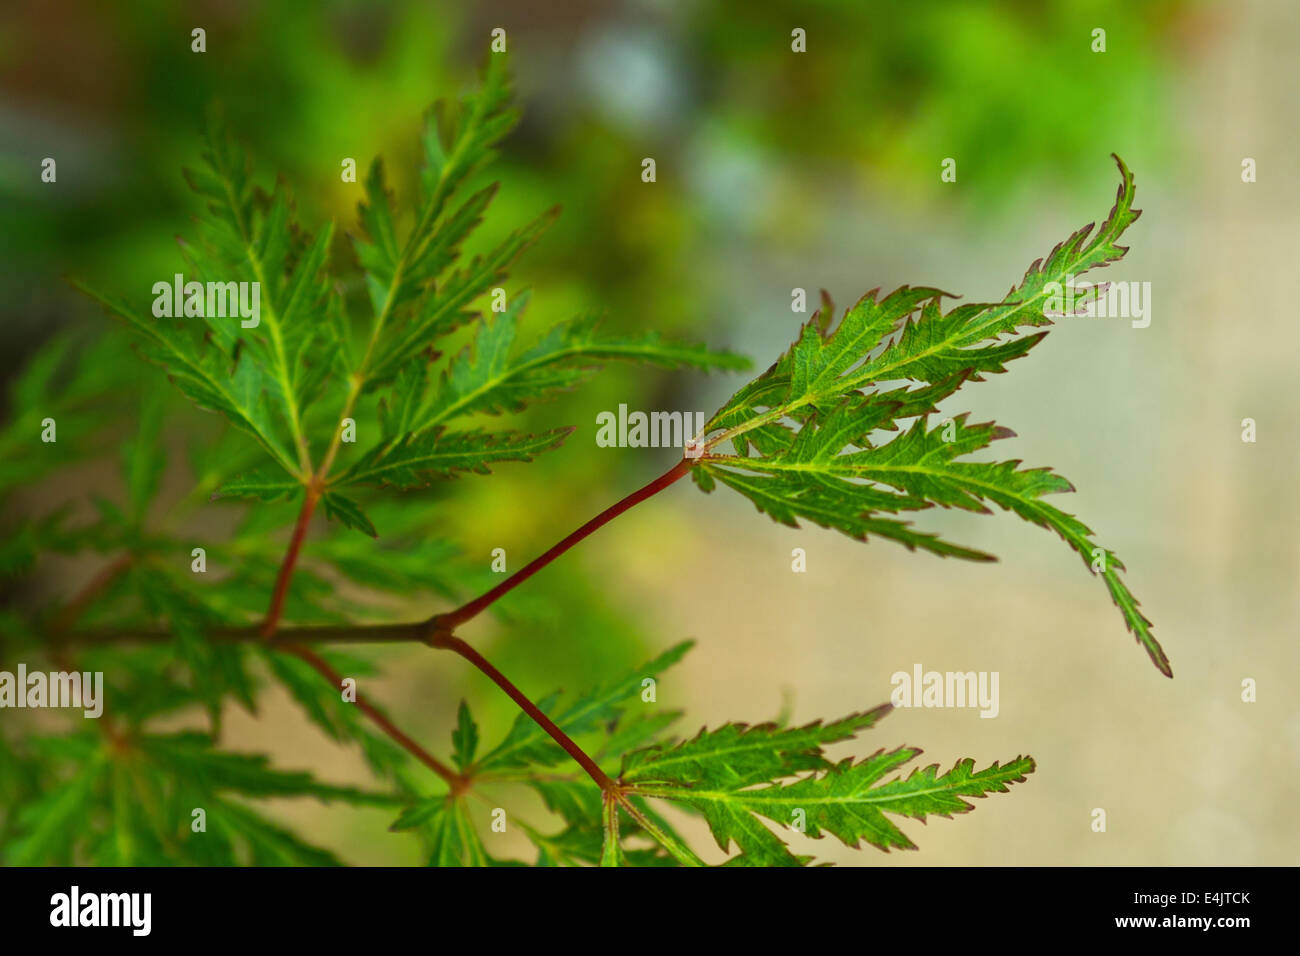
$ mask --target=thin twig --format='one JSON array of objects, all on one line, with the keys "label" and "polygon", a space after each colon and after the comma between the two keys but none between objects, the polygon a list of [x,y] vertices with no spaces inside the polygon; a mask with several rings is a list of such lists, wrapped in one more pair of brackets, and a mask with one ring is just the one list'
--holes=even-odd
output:
[{"label": "thin twig", "polygon": [[320,492],[318,487],[314,483],[306,487],[306,494],[295,525],[292,536],[276,580],[269,609],[260,630],[262,636],[268,640],[275,635],[281,617],[289,586]]},{"label": "thin twig", "polygon": [[[392,739],[445,780],[455,789],[463,787],[466,782],[459,774],[440,762],[394,724],[358,692],[355,699],[356,706]],[[286,644],[281,649],[299,658],[311,666],[336,688],[341,688],[343,678],[322,658],[309,648],[294,644]]]},{"label": "thin twig", "polygon": [[449,633],[441,633],[430,640],[430,646],[453,651],[471,663],[495,683],[572,757],[605,792],[612,793],[618,789],[616,784],[577,743],[566,734],[517,687],[479,653],[463,640]]},{"label": "thin twig", "polygon": [[536,559],[478,598],[446,614],[436,615],[428,622],[433,628],[451,631],[475,616],[617,516],[669,486],[687,474],[693,462],[684,457],[660,477],[625,497],[587,522]]},{"label": "thin twig", "polygon": [[[288,644],[306,645],[352,643],[362,644],[412,642],[428,643],[429,629],[426,622],[367,625],[350,625],[279,628],[274,636],[268,639],[262,636],[262,624],[240,627],[211,627],[203,633],[208,641],[216,643],[236,643],[248,641],[263,641],[273,648]],[[70,645],[93,646],[111,644],[144,644],[165,643],[173,639],[175,633],[169,629],[99,628],[64,632],[49,632],[48,637],[50,645]]]}]

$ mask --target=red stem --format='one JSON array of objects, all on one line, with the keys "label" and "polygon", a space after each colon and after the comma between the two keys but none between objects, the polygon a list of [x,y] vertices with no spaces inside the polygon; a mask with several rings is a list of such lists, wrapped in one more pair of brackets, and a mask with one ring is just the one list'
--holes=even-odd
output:
[{"label": "red stem", "polygon": [[616,792],[617,786],[590,757],[519,689],[479,653],[463,640],[450,634],[440,634],[431,640],[432,646],[451,650],[466,659],[494,682],[523,710],[551,736],[592,778],[606,794]]},{"label": "red stem", "polygon": [[[320,493],[316,484],[309,485],[285,557],[280,568],[268,613],[259,631],[261,637],[269,641],[273,640],[281,617],[291,578],[308,529],[309,523]],[[403,732],[358,692],[355,701],[356,706],[392,739],[450,784],[455,791],[467,783],[461,776],[439,761]],[[300,644],[284,644],[283,649],[303,660],[333,684],[335,688],[341,687],[342,677],[322,658],[314,651]]]},{"label": "red stem", "polygon": [[261,636],[268,639],[274,636],[280,620],[290,581],[320,492],[313,486],[308,486],[306,493],[288,548],[278,574],[268,612],[260,630]]},{"label": "red stem", "polygon": [[[356,706],[392,739],[450,784],[454,789],[463,786],[465,782],[461,776],[439,761],[398,728],[380,711],[372,705],[358,691],[355,702]],[[296,656],[310,665],[337,688],[341,688],[342,678],[326,661],[308,647],[292,644],[284,646],[283,650]]]},{"label": "red stem", "polygon": [[436,616],[429,621],[430,626],[449,631],[471,619],[578,543],[619,515],[667,487],[687,474],[693,462],[684,457],[665,473],[640,489],[625,497],[590,520],[539,557],[478,598],[448,613]]}]

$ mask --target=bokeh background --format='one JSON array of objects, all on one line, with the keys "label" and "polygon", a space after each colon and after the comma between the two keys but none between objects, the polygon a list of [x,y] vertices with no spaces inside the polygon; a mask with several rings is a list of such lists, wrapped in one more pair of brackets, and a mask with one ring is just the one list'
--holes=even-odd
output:
[{"label": "bokeh background", "polygon": [[[9,0],[0,23],[0,375],[9,380],[50,336],[94,341],[108,321],[62,280],[72,274],[111,288],[143,287],[181,267],[173,239],[196,212],[179,170],[195,161],[204,107],[219,98],[262,174],[283,173],[305,219],[354,228],[359,186],[339,182],[340,158],[385,156],[400,197],[412,183],[420,114],[433,100],[471,87],[493,27],[505,27],[525,118],[488,174],[504,182],[482,243],[559,201],[564,215],[511,278],[535,289],[533,314],[552,319],[595,307],[620,330],[656,329],[748,353],[763,367],[795,336],[791,288],[827,289],[843,307],[874,286],[930,283],[980,301],[999,296],[1057,241],[1111,208],[1119,153],[1136,173],[1142,219],[1126,235],[1133,251],[1104,278],[1152,283],[1151,327],[1116,319],[1067,321],[1011,373],[967,389],[943,407],[1014,428],[998,454],[1058,468],[1080,489],[1068,502],[1129,565],[1128,579],[1173,661],[1176,679],[1161,678],[1130,638],[1105,593],[1058,540],[1009,516],[925,515],[921,522],[1002,559],[979,567],[774,524],[723,488],[707,498],[685,482],[628,514],[507,599],[512,621],[477,621],[466,634],[527,691],[583,687],[688,635],[699,647],[660,683],[661,698],[687,710],[682,732],[730,719],[831,717],[886,701],[897,669],[1000,671],[1001,714],[989,721],[970,710],[900,710],[844,754],[907,742],[942,764],[1034,754],[1040,770],[1026,783],[961,820],[904,825],[923,849],[889,856],[811,840],[805,851],[842,864],[1294,864],[1300,848],[1300,708],[1297,704],[1297,453],[1300,443],[1295,306],[1300,99],[1294,62],[1300,7],[1290,2],[738,2],[233,2]],[[533,464],[458,482],[436,510],[439,527],[475,567],[504,546],[514,567],[672,463],[671,450],[596,448],[595,413],[618,407],[712,411],[744,378],[619,369],[528,415],[530,425],[578,424],[565,448]],[[414,648],[366,651],[389,674],[372,690],[415,736],[443,753],[458,699],[471,700],[489,741],[513,720],[512,705],[462,663]],[[288,701],[271,696],[256,719],[232,709],[222,739],[339,782],[366,779],[360,759],[317,734]],[[389,814],[285,802],[274,812],[354,863],[420,863],[413,842],[386,832]],[[115,464],[89,461],[68,477],[17,489],[4,520],[122,491]],[[6,600],[72,592],[98,568],[96,558],[38,564],[36,576],[3,587]],[[485,834],[493,854],[527,853],[507,835]],[[58,188],[39,182],[41,157],[58,156]],[[165,495],[186,491],[184,465],[169,469]],[[6,393],[5,420],[36,413]],[[676,817],[704,849],[712,845],[700,823]],[[441,606],[428,594],[411,596],[412,616]],[[192,27],[207,29],[207,53],[190,53]],[[807,550],[808,573],[791,573],[791,548]],[[657,159],[658,182],[640,181],[644,156]],[[957,159],[957,183],[940,182],[943,158]],[[807,53],[790,51],[792,28],[807,30]],[[1258,182],[1242,183],[1242,158],[1257,160]],[[1240,440],[1244,417],[1257,421],[1258,442]],[[1244,678],[1258,682],[1258,702],[1241,702]],[[1107,832],[1091,831],[1093,808],[1107,811]],[[1093,29],[1106,29],[1106,53],[1091,52]]]}]

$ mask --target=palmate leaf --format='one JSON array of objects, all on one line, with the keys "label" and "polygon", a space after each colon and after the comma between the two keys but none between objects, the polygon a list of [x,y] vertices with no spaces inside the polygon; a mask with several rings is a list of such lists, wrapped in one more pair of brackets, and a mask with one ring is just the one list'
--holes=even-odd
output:
[{"label": "palmate leaf", "polygon": [[[726,852],[734,843],[741,853],[727,861],[729,865],[803,865],[810,859],[792,854],[779,836],[760,821],[760,816],[784,827],[798,826],[813,839],[829,832],[852,848],[864,841],[885,851],[892,847],[915,849],[915,844],[886,817],[885,813],[924,820],[927,815],[948,816],[973,809],[962,797],[979,797],[991,792],[1005,792],[1009,783],[1020,782],[1035,768],[1032,759],[1024,757],[974,773],[972,760],[962,760],[944,775],[934,765],[882,783],[885,777],[920,754],[918,749],[902,747],[888,753],[881,751],[856,763],[851,759],[833,764],[824,757],[822,746],[851,736],[871,726],[893,708],[886,705],[830,723],[817,722],[798,728],[728,724],[670,748],[659,747],[627,755],[621,779],[637,795],[679,802],[702,813],[720,847]],[[801,773],[805,775],[790,783],[780,779]]]},{"label": "palmate leaf", "polygon": [[[1075,490],[1068,481],[1046,469],[1021,469],[1019,461],[987,463],[958,460],[1012,433],[992,424],[969,426],[964,414],[931,429],[927,418],[938,402],[983,374],[1004,372],[1006,363],[1027,353],[1047,332],[1007,339],[1022,328],[1052,324],[1045,309],[1051,295],[1087,271],[1119,259],[1126,251],[1116,240],[1140,213],[1132,208],[1135,180],[1116,156],[1122,178],[1115,205],[1096,233],[1086,225],[1030,267],[1021,283],[1001,303],[961,305],[944,314],[938,289],[905,286],[882,298],[873,289],[833,326],[830,300],[803,327],[797,341],[771,368],[735,394],[711,420],[693,478],[707,492],[719,481],[741,493],[776,521],[796,527],[801,518],[865,541],[874,535],[942,555],[988,562],[992,556],[919,530],[894,515],[941,506],[987,513],[986,500],[1057,533],[1105,583],[1126,624],[1161,672],[1172,677],[1170,664],[1119,572],[1125,568],[1116,555],[1096,545],[1086,524],[1041,500],[1044,495]],[[917,421],[895,438],[878,444],[874,433],[897,431],[909,417]],[[885,388],[902,379],[921,385]],[[730,441],[732,455],[712,451]]]}]

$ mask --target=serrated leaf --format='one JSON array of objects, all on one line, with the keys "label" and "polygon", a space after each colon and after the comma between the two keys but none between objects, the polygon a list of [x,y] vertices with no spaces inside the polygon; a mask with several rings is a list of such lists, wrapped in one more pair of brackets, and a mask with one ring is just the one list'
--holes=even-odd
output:
[{"label": "serrated leaf", "polygon": [[[608,361],[642,362],[668,368],[691,367],[702,369],[748,369],[748,359],[725,351],[665,340],[657,333],[624,337],[601,334],[598,316],[582,317],[555,325],[532,347],[519,351],[514,348],[520,319],[531,295],[525,291],[517,293],[504,313],[482,319],[473,342],[449,364],[432,398],[416,416],[409,430],[420,431],[464,414],[518,412],[532,402],[546,399],[581,383]],[[411,390],[399,382],[398,392]]]},{"label": "serrated leaf", "polygon": [[327,517],[338,521],[345,526],[362,532],[372,538],[378,537],[378,533],[370,519],[362,512],[359,505],[351,499],[335,492],[327,492],[321,499]]},{"label": "serrated leaf", "polygon": [[300,492],[303,486],[297,479],[284,473],[267,470],[258,470],[226,481],[210,495],[212,500],[229,497],[248,498],[263,501],[275,501],[287,498]]},{"label": "serrated leaf", "polygon": [[4,862],[10,866],[48,865],[51,861],[71,863],[72,848],[83,834],[77,822],[84,820],[95,789],[108,765],[98,754],[84,765],[71,779],[47,792],[21,810],[17,823],[19,836],[4,848]]},{"label": "serrated leaf", "polygon": [[403,802],[399,796],[319,783],[307,772],[289,772],[272,769],[264,755],[234,753],[215,749],[211,738],[204,734],[182,732],[169,735],[146,735],[137,739],[136,746],[155,763],[199,786],[218,792],[227,791],[255,797],[284,796],[310,796],[328,802],[336,800],[351,804],[387,806]]},{"label": "serrated leaf", "polygon": [[448,334],[474,318],[475,313],[469,310],[470,304],[504,282],[510,266],[519,255],[536,241],[558,216],[559,208],[551,208],[524,227],[513,232],[495,248],[474,258],[469,265],[455,273],[440,286],[426,292],[412,307],[406,320],[394,329],[378,352],[370,376],[377,381],[387,380],[426,349],[430,343]]},{"label": "serrated leaf", "polygon": [[[830,298],[802,328],[798,340],[773,366],[739,391],[711,418],[702,456],[691,470],[696,483],[707,493],[718,481],[737,491],[778,522],[797,528],[801,518],[863,540],[878,536],[941,555],[988,562],[992,555],[943,540],[893,516],[940,506],[986,513],[989,500],[1029,521],[1056,531],[1103,580],[1126,625],[1162,673],[1172,677],[1170,665],[1137,601],[1118,574],[1124,567],[1116,556],[1096,545],[1088,528],[1072,516],[1041,501],[1043,495],[1074,490],[1068,481],[1046,469],[1020,469],[1018,461],[987,463],[958,460],[1011,433],[992,424],[968,426],[964,413],[930,430],[927,418],[938,402],[983,374],[1003,372],[1007,362],[1022,356],[1047,333],[1004,340],[1026,326],[1051,325],[1044,306],[1055,291],[1089,270],[1119,259],[1126,251],[1116,240],[1140,214],[1132,208],[1135,180],[1117,156],[1122,179],[1114,208],[1094,235],[1087,225],[1030,266],[1022,282],[1000,303],[963,305],[943,313],[937,288],[903,286],[883,298],[871,290],[833,325]],[[901,435],[880,444],[875,434],[895,430],[907,418],[918,419]],[[921,382],[922,387],[885,388],[900,379]],[[712,452],[725,441],[732,445],[732,455]]]},{"label": "serrated leaf", "polygon": [[484,867],[492,865],[463,800],[444,800],[427,822],[432,844],[432,853],[428,866]]},{"label": "serrated leaf", "polygon": [[250,864],[261,866],[340,866],[340,861],[331,851],[313,845],[255,812],[230,801],[213,799],[207,815],[209,832],[216,831],[229,838],[237,839],[247,846]]},{"label": "serrated leaf", "polygon": [[893,708],[885,705],[826,724],[819,720],[800,727],[786,729],[771,722],[752,726],[741,723],[729,723],[711,731],[703,729],[693,738],[673,746],[661,745],[625,755],[620,780],[637,784],[648,781],[665,781],[708,788],[738,789],[785,775],[831,767],[820,749],[825,745],[847,739],[872,726]]},{"label": "serrated leaf", "polygon": [[[883,779],[919,755],[919,749],[903,747],[855,762],[850,758],[830,766],[820,754],[819,723],[794,730],[719,730],[702,734],[684,748],[698,741],[705,760],[696,763],[688,756],[663,767],[664,782],[637,783],[634,793],[678,802],[700,811],[724,852],[734,843],[742,855],[730,861],[732,865],[798,866],[808,859],[792,854],[778,835],[761,822],[761,817],[787,828],[797,823],[808,837],[817,838],[827,831],[852,848],[864,841],[886,851],[893,847],[915,849],[915,845],[884,814],[921,819],[967,812],[973,807],[963,798],[1004,792],[1034,770],[1034,760],[1021,756],[1001,767],[996,762],[976,774],[973,760],[963,760],[943,775],[937,766],[923,767],[905,778]],[[809,767],[810,760],[792,762],[783,770],[790,754],[780,754],[783,739],[793,744],[793,753],[815,758],[823,767]],[[851,723],[835,722],[820,731],[852,731],[854,718],[846,718]],[[789,784],[775,778],[811,768],[811,772]],[[770,781],[757,786],[759,765],[771,771]],[[728,744],[740,739],[745,745],[734,755],[725,753]],[[762,752],[764,738],[776,752]],[[869,714],[885,714],[889,709],[879,709]]]},{"label": "serrated leaf", "polygon": [[82,283],[76,283],[77,288],[98,301],[109,313],[123,319],[142,339],[142,352],[146,358],[164,368],[169,378],[184,394],[201,407],[222,413],[235,425],[254,437],[285,471],[294,474],[297,467],[272,419],[267,402],[267,395],[273,388],[271,380],[246,357],[230,360],[218,348],[205,346],[202,337],[182,320],[157,318],[134,308],[122,301],[101,293]]},{"label": "serrated leaf", "polygon": [[477,725],[471,717],[467,703],[462,699],[458,710],[457,725],[452,735],[453,747],[453,759],[458,769],[464,771],[472,765],[478,744],[479,736]]},{"label": "serrated leaf", "polygon": [[420,487],[465,472],[489,474],[488,464],[506,461],[531,461],[534,455],[558,447],[573,429],[552,429],[536,435],[519,432],[486,433],[478,431],[445,433],[441,429],[382,443],[371,450],[334,483],[338,487],[361,484],[393,485],[402,488]]}]

